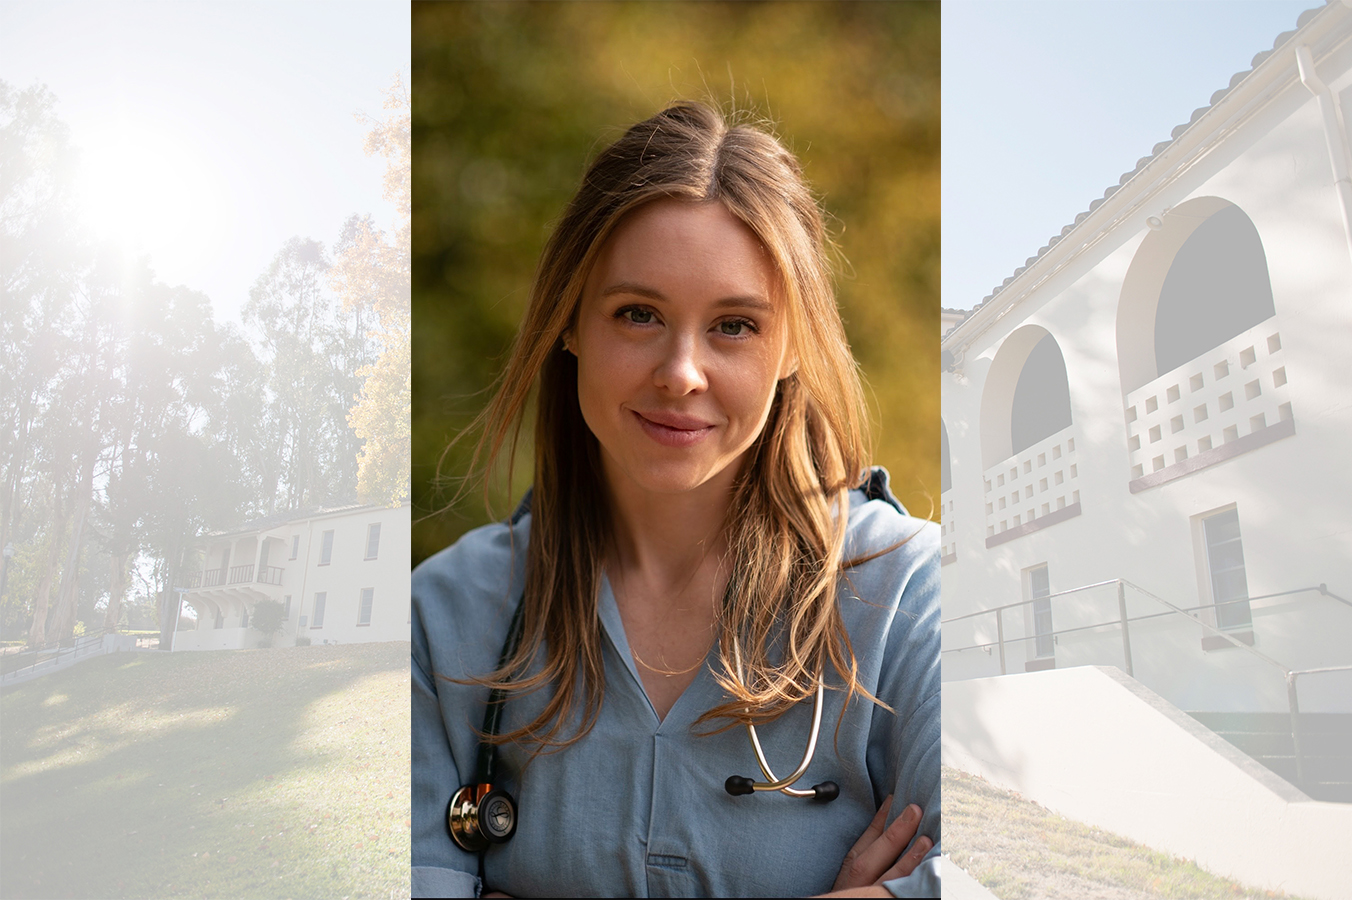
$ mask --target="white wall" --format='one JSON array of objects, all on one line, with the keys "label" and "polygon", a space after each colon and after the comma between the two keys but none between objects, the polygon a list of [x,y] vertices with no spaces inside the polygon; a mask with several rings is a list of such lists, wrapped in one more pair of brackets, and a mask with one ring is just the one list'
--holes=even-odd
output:
[{"label": "white wall", "polygon": [[[409,575],[410,545],[409,506],[394,508],[364,508],[293,524],[294,532],[302,535],[299,561],[304,562],[299,582],[289,577],[284,581],[285,593],[292,594],[292,627],[297,635],[309,637],[313,643],[409,640],[410,601]],[[374,588],[370,625],[358,625],[360,595],[363,588]],[[365,559],[367,532],[373,522],[382,525],[377,558]],[[324,531],[335,532],[330,564],[320,565]],[[326,594],[323,622],[319,628],[314,625],[315,595],[321,592]],[[298,618],[305,615],[307,626],[298,629]]]},{"label": "white wall", "polygon": [[[1297,82],[1279,93],[1189,169],[1166,181],[1099,242],[1040,286],[969,347],[959,373],[944,375],[943,412],[952,454],[953,487],[943,497],[947,544],[957,557],[943,568],[945,619],[1022,599],[1021,571],[1046,562],[1053,591],[1124,577],[1182,608],[1211,602],[1200,567],[1196,517],[1234,503],[1238,511],[1250,597],[1323,583],[1352,599],[1352,533],[1347,512],[1352,483],[1346,448],[1352,440],[1352,370],[1346,359],[1352,344],[1352,267],[1316,98]],[[1133,494],[1116,333],[1118,303],[1126,273],[1147,232],[1145,218],[1205,195],[1238,204],[1255,224],[1266,252],[1296,434],[1171,482]],[[987,550],[980,411],[988,373],[1005,337],[1025,325],[1041,326],[1058,339],[1069,375],[1082,514]],[[1203,651],[1201,627],[1172,616],[1133,627],[1132,644],[1136,673],[1144,682],[1187,709],[1285,710],[1286,694],[1280,671],[1236,650]],[[1315,593],[1253,603],[1255,648],[1293,669],[1352,663],[1352,609]],[[1120,631],[1108,629],[1061,638],[1057,664],[1123,664]],[[1116,588],[1104,588],[1085,596],[1053,601],[1054,627],[1117,619]],[[1352,675],[1301,679],[1302,710],[1352,711]],[[946,681],[999,673],[998,654],[977,650],[943,656]],[[945,648],[994,639],[994,618],[946,625]],[[1021,610],[1006,615],[1006,640],[1032,633]],[[1007,670],[1020,672],[1032,646],[1026,642],[1007,647]],[[1163,611],[1162,606],[1129,591],[1131,615]]]}]

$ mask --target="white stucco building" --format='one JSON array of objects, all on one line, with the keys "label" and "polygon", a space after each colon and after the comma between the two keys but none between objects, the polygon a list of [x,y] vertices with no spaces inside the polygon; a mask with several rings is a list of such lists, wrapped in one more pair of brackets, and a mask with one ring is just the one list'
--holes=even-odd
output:
[{"label": "white stucco building", "polygon": [[204,537],[204,570],[183,577],[183,601],[196,613],[197,628],[175,633],[175,650],[257,647],[265,636],[248,624],[258,600],[269,599],[283,604],[287,616],[282,632],[271,639],[274,646],[289,646],[306,637],[312,644],[408,640],[410,613],[409,565],[410,553],[410,507],[406,504],[398,507],[356,506],[288,513],[247,524],[229,532]]},{"label": "white stucco building", "polygon": [[[1352,295],[1352,8],[1336,3],[1302,14],[1298,25],[1233,79],[944,336],[942,515],[945,682],[1088,665],[1115,666],[1314,796],[1352,802],[1352,747],[1339,748],[1352,712]],[[1238,724],[1285,732],[1285,748],[1259,752],[1234,734]]]}]

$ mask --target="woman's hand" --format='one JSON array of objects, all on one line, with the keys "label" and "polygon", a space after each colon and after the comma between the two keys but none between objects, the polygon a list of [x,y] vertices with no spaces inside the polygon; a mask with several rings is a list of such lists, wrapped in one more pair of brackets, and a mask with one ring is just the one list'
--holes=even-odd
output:
[{"label": "woman's hand", "polygon": [[915,840],[912,850],[901,857],[902,852],[915,835],[922,816],[920,807],[913,804],[908,806],[889,827],[884,828],[893,798],[889,794],[868,827],[845,857],[831,893],[823,896],[834,897],[886,897],[891,895],[882,886],[882,882],[909,875],[933,846],[930,838],[922,836]]}]

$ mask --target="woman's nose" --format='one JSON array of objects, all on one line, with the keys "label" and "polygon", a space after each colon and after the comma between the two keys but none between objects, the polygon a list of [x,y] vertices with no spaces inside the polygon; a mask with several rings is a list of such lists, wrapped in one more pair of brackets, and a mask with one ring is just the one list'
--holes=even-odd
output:
[{"label": "woman's nose", "polygon": [[663,355],[654,372],[654,384],[678,396],[704,391],[707,387],[707,380],[700,354],[699,341],[692,336],[675,335],[665,345]]}]

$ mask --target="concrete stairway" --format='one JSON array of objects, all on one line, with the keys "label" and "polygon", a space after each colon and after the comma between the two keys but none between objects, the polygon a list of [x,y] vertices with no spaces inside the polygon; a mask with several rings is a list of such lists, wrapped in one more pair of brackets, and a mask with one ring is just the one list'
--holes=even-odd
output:
[{"label": "concrete stairway", "polygon": [[1300,713],[1298,719],[1300,742],[1300,770],[1298,774],[1291,715],[1282,713],[1189,712],[1194,719],[1315,800],[1352,803],[1352,714],[1326,713]]},{"label": "concrete stairway", "polygon": [[979,776],[1063,815],[1193,861],[1211,872],[1259,889],[1322,900],[1352,900],[1352,803],[1315,800],[1228,741],[1115,667],[1082,666],[943,683],[943,763]]}]

